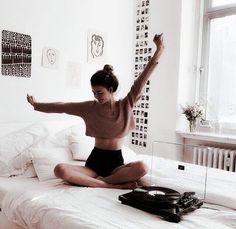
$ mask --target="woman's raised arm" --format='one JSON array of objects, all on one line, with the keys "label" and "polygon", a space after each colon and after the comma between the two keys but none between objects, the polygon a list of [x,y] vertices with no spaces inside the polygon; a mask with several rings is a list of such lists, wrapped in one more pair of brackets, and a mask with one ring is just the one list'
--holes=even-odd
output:
[{"label": "woman's raised arm", "polygon": [[153,41],[155,43],[156,47],[156,49],[153,55],[148,62],[146,66],[142,72],[135,81],[130,91],[127,96],[131,106],[133,106],[141,96],[142,92],[143,89],[150,76],[154,70],[164,49],[163,34],[162,32],[161,34],[157,35],[157,34],[154,36]]},{"label": "woman's raised arm", "polygon": [[153,39],[154,44],[155,42],[156,48],[156,49],[153,55],[150,59],[143,71],[140,75],[137,80],[140,81],[145,84],[158,63],[160,57],[164,49],[163,37],[163,33],[162,33],[159,35],[156,34]]}]

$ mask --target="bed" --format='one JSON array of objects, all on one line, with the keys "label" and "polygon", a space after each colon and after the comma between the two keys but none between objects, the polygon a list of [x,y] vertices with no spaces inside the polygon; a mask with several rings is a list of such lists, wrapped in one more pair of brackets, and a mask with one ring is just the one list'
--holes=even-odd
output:
[{"label": "bed", "polygon": [[72,122],[48,122],[20,125],[2,125],[0,136],[0,209],[0,228],[8,229],[33,228],[51,229],[56,228],[70,229],[77,228],[169,228],[236,228],[236,198],[233,194],[236,190],[234,173],[226,177],[224,172],[213,169],[208,169],[207,174],[208,181],[206,186],[206,168],[181,162],[186,167],[185,172],[176,169],[180,162],[172,161],[162,157],[137,154],[127,146],[122,149],[125,162],[137,160],[143,160],[150,168],[149,172],[141,181],[143,185],[155,185],[172,188],[180,192],[189,191],[194,191],[205,201],[202,207],[191,213],[184,215],[180,223],[170,223],[157,216],[123,204],[118,200],[118,196],[132,190],[108,189],[73,186],[55,177],[53,170],[55,164],[63,162],[83,165],[94,143],[92,138],[84,136],[84,127],[82,123]]}]

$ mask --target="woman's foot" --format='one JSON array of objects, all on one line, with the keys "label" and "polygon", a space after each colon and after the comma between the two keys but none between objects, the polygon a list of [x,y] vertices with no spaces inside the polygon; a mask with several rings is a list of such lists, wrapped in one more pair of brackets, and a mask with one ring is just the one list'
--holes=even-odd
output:
[{"label": "woman's foot", "polygon": [[100,188],[104,188],[121,189],[134,189],[138,187],[138,183],[134,181],[135,182],[129,182],[118,184],[110,184],[103,181],[103,177],[98,177],[100,178],[95,178],[100,181],[99,184],[89,185],[81,185],[73,183],[67,181],[66,184],[70,185],[74,185],[82,187],[89,187]]},{"label": "woman's foot", "polygon": [[137,188],[138,185],[137,182],[133,181],[134,182],[130,182],[119,184],[108,184],[109,186],[109,188],[122,189],[133,189]]},{"label": "woman's foot", "polygon": [[[108,188],[123,189],[134,189],[138,187],[138,183],[135,181],[131,182],[129,182],[118,184],[110,184],[105,182],[108,186]],[[104,177],[100,176],[99,176],[95,179],[97,179],[104,182]]]}]

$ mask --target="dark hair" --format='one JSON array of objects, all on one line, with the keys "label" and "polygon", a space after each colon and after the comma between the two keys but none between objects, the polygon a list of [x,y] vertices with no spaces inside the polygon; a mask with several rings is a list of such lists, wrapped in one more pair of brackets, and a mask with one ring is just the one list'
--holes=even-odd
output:
[{"label": "dark hair", "polygon": [[104,86],[108,91],[111,87],[113,92],[114,92],[117,90],[119,83],[117,78],[113,73],[113,68],[111,65],[105,64],[103,70],[98,71],[91,77],[90,82],[92,86]]}]

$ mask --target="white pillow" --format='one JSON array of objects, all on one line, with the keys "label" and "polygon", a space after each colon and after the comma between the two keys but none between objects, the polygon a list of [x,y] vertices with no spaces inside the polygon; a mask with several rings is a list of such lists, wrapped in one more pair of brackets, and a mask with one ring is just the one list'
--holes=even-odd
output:
[{"label": "white pillow", "polygon": [[12,158],[21,153],[25,150],[30,147],[35,143],[48,134],[46,127],[40,124],[34,124],[18,131],[7,134],[7,135],[0,138],[0,156],[5,158],[5,162],[7,162]]},{"label": "white pillow", "polygon": [[20,176],[28,178],[32,178],[37,177],[37,175],[34,167],[32,163],[31,162],[27,168]]},{"label": "white pillow", "polygon": [[33,166],[32,161],[32,154],[30,150],[28,149],[27,148],[24,152],[10,160],[9,164],[13,169],[10,174],[10,176],[21,176],[29,178],[32,177],[36,177],[37,175]]},{"label": "white pillow", "polygon": [[138,160],[137,155],[132,149],[126,146],[123,146],[122,149],[122,154],[124,159],[124,163],[126,164],[131,162],[136,161]]},{"label": "white pillow", "polygon": [[60,147],[61,148],[31,148],[31,152],[33,156],[33,164],[37,175],[40,181],[43,181],[56,178],[54,174],[54,169],[57,164],[62,163],[69,163],[72,159],[69,149],[64,148]]},{"label": "white pillow", "polygon": [[[9,164],[11,163],[7,164],[2,161],[4,160],[0,160],[0,168],[1,172],[0,176],[4,177],[8,177],[19,176],[30,178],[32,177],[36,177],[37,176],[32,163],[30,159],[29,161],[27,158],[27,162],[25,162],[23,166],[21,163],[21,161],[20,160],[18,165],[17,163],[16,169],[13,165]],[[24,161],[24,156],[22,158]]]},{"label": "white pillow", "polygon": [[65,145],[61,143],[60,139],[56,138],[56,136],[54,135],[50,135],[48,136],[47,136],[39,141],[39,142],[34,145],[34,148],[51,148],[55,147],[58,148],[62,147],[63,148],[68,146],[65,146]]},{"label": "white pillow", "polygon": [[73,134],[68,137],[69,141],[69,148],[71,151],[73,159],[76,160],[86,161],[88,157],[93,149],[95,144],[95,142],[94,138],[86,136],[87,135],[75,135]]},{"label": "white pillow", "polygon": [[69,138],[72,134],[73,135],[80,137],[86,137],[85,132],[85,124],[83,123],[81,123],[77,125],[73,125],[56,133],[55,134],[56,139],[60,142],[60,144],[64,146],[64,147],[68,147],[70,142]]},{"label": "white pillow", "polygon": [[[82,123],[75,125],[70,124],[72,123],[57,121],[59,122],[48,122],[46,126],[49,131],[50,131],[50,134],[36,142],[33,146],[33,148],[38,148],[42,149],[47,148],[52,148],[56,147],[57,148],[64,147],[69,148],[68,145],[68,135],[72,133],[79,133],[84,134],[85,127]],[[19,154],[10,160],[8,167],[9,167],[6,174],[6,164],[4,167],[5,172],[4,176],[8,176],[17,175],[28,177],[30,176],[34,176],[35,174],[34,172],[27,168],[32,161],[32,153],[26,150],[25,151]],[[1,170],[1,164],[0,166],[0,172]],[[20,168],[21,170],[23,172],[20,172]]]},{"label": "white pillow", "polygon": [[4,159],[0,158],[0,172],[1,170],[0,176],[10,176],[8,175],[12,172],[13,168],[9,166],[8,165],[8,164],[4,162]]},{"label": "white pillow", "polygon": [[26,149],[25,151],[15,157],[10,160],[9,165],[16,169],[21,169],[27,165],[27,164],[31,164],[32,162],[32,154],[30,150],[31,149]]},{"label": "white pillow", "polygon": [[[23,173],[19,175],[27,177],[32,176],[32,178],[35,174],[35,172],[29,170],[28,172],[27,170],[30,164],[32,164],[32,156],[33,158],[31,151],[28,149],[26,150],[20,154],[19,153],[16,157],[12,158],[8,164],[9,168],[11,168],[11,172],[10,175],[15,174],[15,169],[19,170],[20,169],[24,169],[24,173]],[[34,148],[51,148],[55,147],[57,148],[62,146],[62,145],[58,139],[55,136],[51,135],[45,137],[33,145]]]},{"label": "white pillow", "polygon": [[57,133],[62,132],[64,131],[72,128],[79,125],[83,125],[84,124],[82,118],[80,118],[76,117],[76,118],[72,120],[70,119],[55,121],[45,121],[41,122],[46,126],[49,131],[50,134],[53,135]]}]

